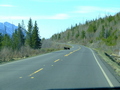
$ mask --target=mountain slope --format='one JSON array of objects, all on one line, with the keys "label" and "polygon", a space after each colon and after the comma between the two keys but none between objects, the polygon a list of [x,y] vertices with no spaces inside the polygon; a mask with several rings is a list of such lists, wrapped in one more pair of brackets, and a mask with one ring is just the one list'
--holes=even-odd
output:
[{"label": "mountain slope", "polygon": [[15,29],[19,28],[13,24],[12,24],[8,22],[3,22],[5,23],[0,23],[0,33],[5,34],[7,34],[11,36],[15,30]]},{"label": "mountain slope", "polygon": [[77,25],[77,24],[74,26],[69,27],[71,28],[66,29],[66,31],[65,32],[61,32],[53,35],[51,38],[53,41],[65,42],[69,42],[81,44],[94,47],[95,48],[104,49],[106,51],[110,50],[112,52],[118,53],[120,46],[119,48],[120,44],[120,13],[117,13],[117,14],[113,16],[109,15],[111,16],[106,16],[106,17],[93,20],[89,21],[86,21],[85,24],[81,24]]}]

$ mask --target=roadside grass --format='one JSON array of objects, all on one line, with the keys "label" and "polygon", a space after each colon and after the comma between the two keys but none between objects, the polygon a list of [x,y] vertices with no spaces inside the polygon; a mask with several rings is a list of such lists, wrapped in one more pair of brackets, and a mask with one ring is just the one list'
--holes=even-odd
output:
[{"label": "roadside grass", "polygon": [[106,63],[107,61],[107,65],[108,63],[114,70],[119,77],[120,75],[120,67],[116,62],[112,61],[109,57],[104,54],[104,50],[95,49],[94,47],[94,50],[98,52],[98,53],[102,58]]},{"label": "roadside grass", "polygon": [[42,47],[41,49],[33,49],[27,46],[24,46],[20,48],[22,49],[13,51],[12,49],[8,48],[3,48],[0,52],[0,63],[4,63],[12,61],[20,60],[21,59],[33,57],[39,55],[44,54],[55,51],[62,50],[64,49],[64,46],[72,47],[71,46],[64,44],[52,43],[52,44],[46,47]]}]

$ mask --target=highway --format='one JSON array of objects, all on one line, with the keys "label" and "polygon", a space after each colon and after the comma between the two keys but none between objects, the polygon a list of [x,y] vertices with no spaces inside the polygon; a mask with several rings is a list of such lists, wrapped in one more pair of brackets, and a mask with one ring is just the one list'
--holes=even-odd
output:
[{"label": "highway", "polygon": [[120,86],[120,84],[106,67],[104,64],[93,50],[83,46],[78,45],[74,45],[72,46],[74,47],[69,50],[62,50],[49,53],[33,57],[20,60],[6,63],[4,64],[0,64],[0,90],[40,90],[59,89],[69,89],[88,88],[92,88],[111,87],[116,87]]}]

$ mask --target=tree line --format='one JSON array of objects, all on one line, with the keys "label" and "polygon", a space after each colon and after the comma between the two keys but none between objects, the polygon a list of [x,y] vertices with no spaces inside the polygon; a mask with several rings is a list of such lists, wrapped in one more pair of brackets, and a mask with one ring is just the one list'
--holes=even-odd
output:
[{"label": "tree line", "polygon": [[64,32],[57,33],[52,36],[51,39],[51,40],[56,41],[64,42],[68,42],[70,41],[74,43],[77,43],[85,45],[96,45],[96,47],[105,47],[103,46],[113,47],[113,46],[118,49],[119,49],[120,43],[120,27],[119,29],[120,21],[120,13],[118,13],[113,16],[109,15],[110,16],[106,16],[103,18],[99,17],[98,19],[94,19],[89,21],[87,20],[85,23],[81,24],[81,23],[73,25],[65,30]]},{"label": "tree line", "polygon": [[39,33],[39,29],[37,25],[37,21],[36,20],[33,26],[32,19],[30,18],[28,22],[28,27],[26,31],[25,27],[24,22],[22,19],[22,24],[18,23],[18,27],[12,35],[13,36],[11,36],[7,34],[1,34],[0,32],[0,50],[4,48],[9,48],[13,50],[18,50],[23,46],[29,46],[31,48],[36,49],[40,49],[42,44],[41,41]]},{"label": "tree line", "polygon": [[107,51],[112,52],[118,53],[120,49],[120,12],[118,13],[113,16],[109,15],[109,16],[102,17],[104,18],[99,17],[99,18],[88,21],[88,20],[84,23],[83,24],[79,23],[80,24],[75,24],[74,26],[72,25],[63,32],[63,31],[59,33],[57,33],[53,35],[52,34],[51,40],[59,42],[68,42],[75,43],[88,46],[98,49]]}]

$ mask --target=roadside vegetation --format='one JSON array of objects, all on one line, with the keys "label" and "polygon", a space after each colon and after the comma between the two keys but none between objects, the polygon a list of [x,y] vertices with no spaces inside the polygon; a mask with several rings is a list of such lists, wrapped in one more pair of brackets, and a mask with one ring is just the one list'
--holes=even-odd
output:
[{"label": "roadside vegetation", "polygon": [[[90,20],[92,21],[87,21],[83,24],[79,23],[79,24],[72,25],[63,32],[58,33],[54,34],[51,38],[51,40],[58,42],[69,42],[71,43],[83,45],[96,49],[99,53],[105,60],[108,63],[114,68],[116,67],[115,71],[120,74],[120,12],[113,16],[109,15],[107,15],[103,18],[99,17],[98,19]],[[111,60],[107,55],[108,58],[106,58],[105,52],[115,60]]]},{"label": "roadside vegetation", "polygon": [[[38,31],[39,31],[37,24],[37,21],[35,21],[34,26],[32,21],[31,17],[28,22],[28,26],[27,29],[28,27],[27,31],[25,28],[24,21],[22,21],[21,25],[19,22],[18,26],[18,30],[17,28],[14,33],[11,35],[13,36],[11,36],[7,34],[1,34],[0,32],[0,63],[11,61],[12,61],[20,59],[29,57],[42,54],[54,51],[63,49],[64,45],[55,43],[48,39],[42,38],[44,39],[41,39]],[[24,32],[25,31],[27,32]]]}]

